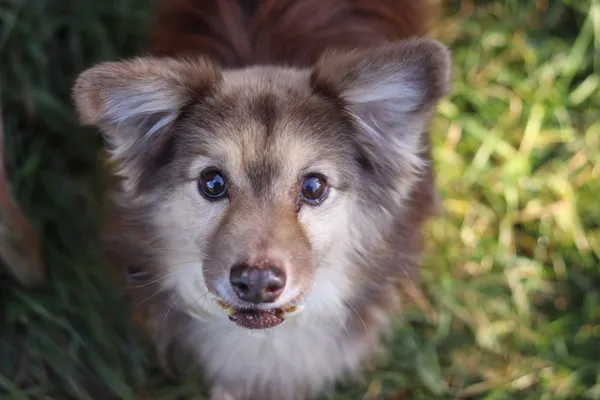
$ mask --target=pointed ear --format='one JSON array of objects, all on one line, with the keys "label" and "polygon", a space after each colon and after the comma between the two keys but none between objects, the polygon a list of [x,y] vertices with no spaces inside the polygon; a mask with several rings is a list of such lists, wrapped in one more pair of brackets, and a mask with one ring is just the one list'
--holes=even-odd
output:
[{"label": "pointed ear", "polygon": [[112,160],[118,163],[118,174],[127,181],[126,186],[131,187],[135,186],[148,162],[161,151],[159,147],[167,143],[169,128],[184,106],[196,101],[221,80],[221,72],[216,65],[205,59],[185,60],[154,58],[137,58],[121,62],[108,62],[97,65],[81,73],[73,87],[73,96],[80,120],[83,124],[96,126],[101,129],[107,140]]},{"label": "pointed ear", "polygon": [[332,52],[325,55],[317,62],[312,77],[313,88],[321,93],[339,100],[359,130],[357,142],[361,156],[365,158],[371,168],[402,176],[413,175],[426,164],[421,155],[425,132],[432,113],[438,101],[448,93],[450,87],[451,57],[446,47],[436,40],[417,38],[382,45],[374,49],[364,49],[345,52]]}]

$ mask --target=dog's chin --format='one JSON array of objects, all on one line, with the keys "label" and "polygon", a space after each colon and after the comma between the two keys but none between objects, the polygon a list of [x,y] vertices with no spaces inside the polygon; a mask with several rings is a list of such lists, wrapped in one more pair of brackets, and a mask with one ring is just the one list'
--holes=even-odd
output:
[{"label": "dog's chin", "polygon": [[217,304],[226,312],[230,321],[240,327],[251,330],[262,330],[271,329],[279,326],[284,323],[287,319],[292,317],[302,312],[304,305],[299,305],[289,306],[278,308],[264,309],[240,307],[233,306],[221,300],[217,300]]}]

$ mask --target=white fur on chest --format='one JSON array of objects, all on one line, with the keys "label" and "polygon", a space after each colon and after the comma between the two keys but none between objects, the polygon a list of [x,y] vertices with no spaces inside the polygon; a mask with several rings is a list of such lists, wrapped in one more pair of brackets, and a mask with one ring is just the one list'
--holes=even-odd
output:
[{"label": "white fur on chest", "polygon": [[199,357],[208,380],[221,387],[256,394],[264,390],[271,391],[275,390],[281,398],[290,399],[302,398],[322,389],[339,377],[343,372],[356,370],[368,346],[350,338],[340,321],[310,321],[300,315],[285,322],[279,327],[264,331],[251,331],[238,327],[229,321],[217,320],[197,321],[191,330],[193,347]]}]

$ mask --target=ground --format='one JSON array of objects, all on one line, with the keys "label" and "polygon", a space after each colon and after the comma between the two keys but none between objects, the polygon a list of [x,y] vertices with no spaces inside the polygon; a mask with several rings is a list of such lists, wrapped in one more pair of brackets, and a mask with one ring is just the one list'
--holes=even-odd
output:
[{"label": "ground", "polygon": [[[337,387],[334,400],[388,399],[600,399],[600,94],[600,1],[591,0],[520,0],[456,1],[449,1],[447,16],[433,33],[453,49],[454,81],[452,93],[440,106],[432,126],[438,182],[446,213],[429,225],[427,254],[421,275],[424,294],[409,301],[385,359],[379,360],[363,381]],[[130,320],[125,302],[108,282],[107,265],[97,244],[100,193],[107,180],[101,171],[100,140],[93,130],[78,127],[69,94],[75,75],[95,62],[127,56],[143,50],[150,2],[139,0],[8,0],[0,3],[0,86],[10,175],[19,199],[42,238],[48,269],[47,285],[27,292],[5,276],[0,278],[0,398],[89,399],[107,398],[170,399],[198,398],[198,380],[178,384],[163,376]]]}]

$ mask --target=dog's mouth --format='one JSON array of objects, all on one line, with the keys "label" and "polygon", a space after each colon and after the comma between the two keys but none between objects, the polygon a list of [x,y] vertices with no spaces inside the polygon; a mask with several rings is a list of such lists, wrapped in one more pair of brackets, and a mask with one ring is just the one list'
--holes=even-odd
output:
[{"label": "dog's mouth", "polygon": [[228,311],[228,315],[230,320],[239,326],[248,329],[256,330],[273,328],[283,323],[286,317],[299,311],[299,307],[295,306],[284,308],[277,308],[264,310],[254,309],[244,309],[231,306],[221,301],[217,301],[218,305],[222,308]]}]

